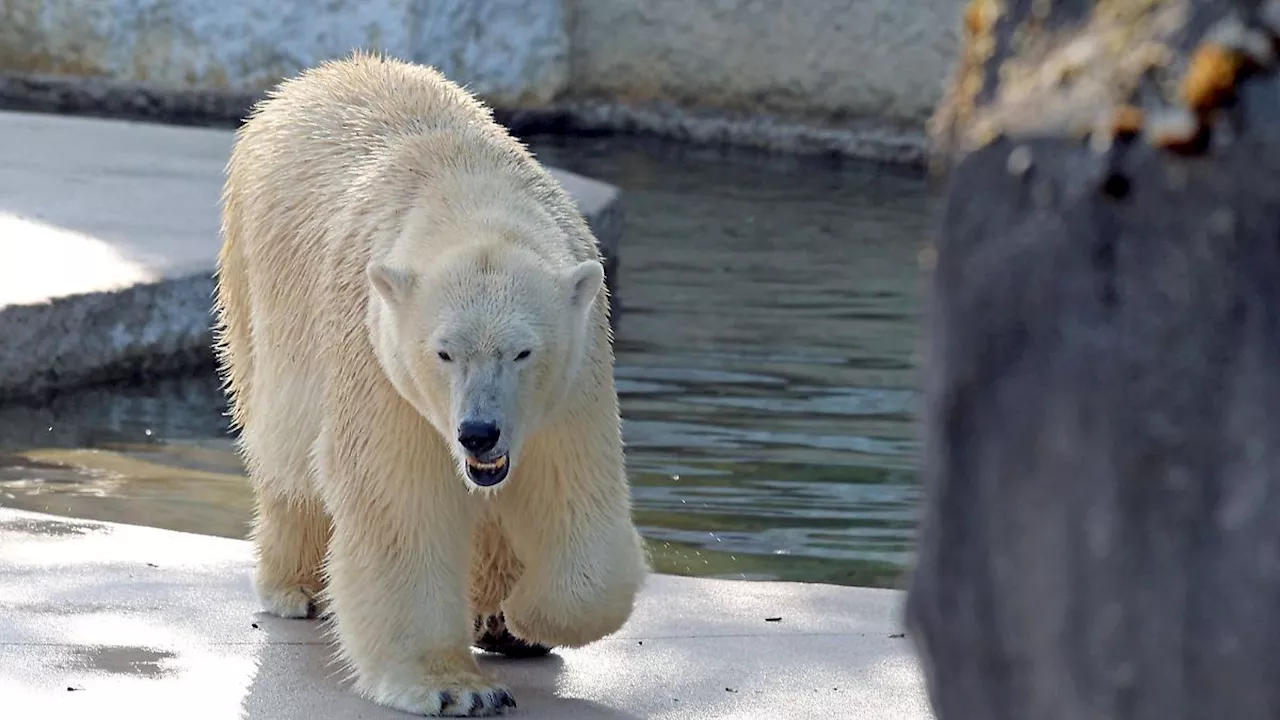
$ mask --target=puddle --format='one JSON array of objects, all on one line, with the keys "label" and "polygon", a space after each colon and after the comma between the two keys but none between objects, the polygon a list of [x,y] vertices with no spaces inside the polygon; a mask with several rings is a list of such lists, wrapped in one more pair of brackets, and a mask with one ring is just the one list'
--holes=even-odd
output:
[{"label": "puddle", "polygon": [[85,669],[96,672],[147,678],[159,678],[168,673],[165,663],[177,657],[174,653],[133,646],[100,646],[74,649],[68,665],[76,669]]},{"label": "puddle", "polygon": [[54,538],[65,537],[76,537],[95,532],[100,532],[103,528],[92,524],[50,520],[24,519],[0,521],[0,533],[8,532]]}]

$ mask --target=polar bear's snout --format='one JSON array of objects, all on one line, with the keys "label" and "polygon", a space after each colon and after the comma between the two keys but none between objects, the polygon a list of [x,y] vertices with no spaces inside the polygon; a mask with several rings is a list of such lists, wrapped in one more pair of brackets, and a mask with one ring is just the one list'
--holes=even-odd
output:
[{"label": "polar bear's snout", "polygon": [[510,470],[509,454],[499,445],[502,438],[501,428],[495,422],[479,420],[464,420],[458,425],[457,442],[465,451],[464,456],[467,475],[472,482],[481,487],[492,487],[504,481]]},{"label": "polar bear's snout", "polygon": [[482,457],[493,450],[501,436],[501,430],[494,422],[467,420],[460,423],[458,430],[458,441],[469,453],[478,458]]},{"label": "polar bear's snout", "polygon": [[473,485],[491,489],[506,480],[511,470],[512,453],[517,451],[519,444],[518,419],[511,416],[519,394],[519,374],[504,366],[503,354],[495,352],[457,353],[456,360],[449,363],[452,401],[452,417],[456,418],[453,431],[454,449],[466,475]]}]

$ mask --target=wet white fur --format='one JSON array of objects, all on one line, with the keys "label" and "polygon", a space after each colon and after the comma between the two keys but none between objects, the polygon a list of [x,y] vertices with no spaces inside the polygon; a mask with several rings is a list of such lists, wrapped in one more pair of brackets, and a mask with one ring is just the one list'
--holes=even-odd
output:
[{"label": "wet white fur", "polygon": [[[282,84],[239,131],[228,169],[223,198],[223,245],[218,264],[217,347],[244,458],[258,498],[253,534],[258,557],[255,585],[266,610],[287,617],[305,616],[309,599],[322,599],[331,613],[338,649],[361,693],[382,704],[421,714],[443,713],[438,691],[485,693],[502,687],[471,659],[473,613],[504,611],[507,625],[519,637],[546,645],[579,646],[615,632],[628,618],[646,570],[625,476],[606,291],[600,287],[598,246],[572,200],[545,170],[470,95],[431,69],[364,54],[322,65]],[[468,406],[500,412],[514,467],[503,485],[480,493],[463,478],[454,427]],[[477,366],[491,375],[484,401],[460,389]],[[446,368],[435,354],[443,341],[470,365]],[[518,345],[535,351],[520,369],[510,357]]]}]

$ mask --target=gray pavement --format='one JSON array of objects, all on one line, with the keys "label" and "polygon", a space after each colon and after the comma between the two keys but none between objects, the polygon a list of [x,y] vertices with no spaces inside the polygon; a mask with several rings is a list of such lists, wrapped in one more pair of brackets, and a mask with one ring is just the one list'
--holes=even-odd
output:
[{"label": "gray pavement", "polygon": [[[412,717],[369,704],[339,681],[316,622],[281,620],[261,615],[250,588],[251,550],[243,541],[0,509],[0,716],[7,718],[236,718],[269,720]],[[578,650],[559,650],[546,659],[520,661],[482,658],[482,663],[510,683],[520,705],[513,718],[699,718],[926,720],[931,717],[909,641],[899,635],[900,592],[792,583],[705,580],[657,575],[650,578],[631,621],[617,634]]]},{"label": "gray pavement", "polygon": [[[230,130],[167,126],[147,123],[0,111],[0,334],[5,352],[0,352],[0,401],[142,372],[160,372],[208,361],[212,271],[219,245],[218,198],[233,136]],[[614,271],[621,228],[618,190],[607,184],[557,169],[551,170],[575,197],[601,240],[608,268]]]}]

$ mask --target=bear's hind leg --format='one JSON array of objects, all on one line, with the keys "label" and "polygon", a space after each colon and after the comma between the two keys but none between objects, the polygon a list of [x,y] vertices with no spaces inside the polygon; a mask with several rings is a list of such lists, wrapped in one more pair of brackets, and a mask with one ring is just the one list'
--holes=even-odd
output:
[{"label": "bear's hind leg", "polygon": [[323,587],[322,568],[330,534],[330,522],[319,502],[313,497],[281,496],[259,491],[254,536],[257,555],[255,574],[255,589],[264,608],[270,614],[285,618],[308,618],[318,615],[317,600]]},{"label": "bear's hind leg", "polygon": [[269,357],[264,357],[254,378],[253,399],[259,402],[241,430],[240,447],[255,491],[256,509],[252,534],[257,559],[253,585],[266,612],[284,618],[307,618],[317,614],[317,597],[322,591],[323,565],[330,535],[330,520],[314,488],[311,453],[319,428],[314,393],[305,378],[312,376],[308,367],[289,374],[267,372]]}]

